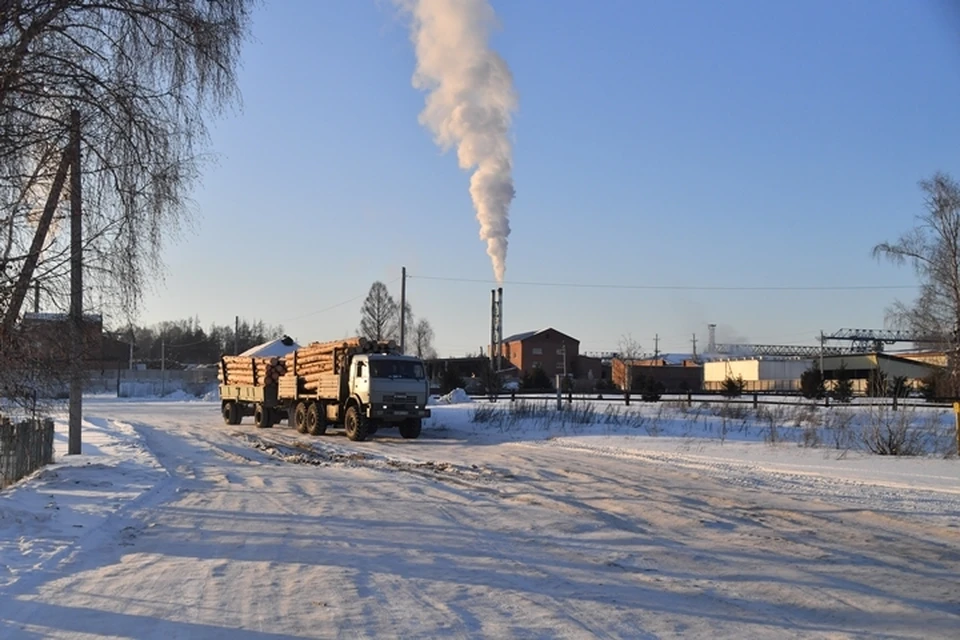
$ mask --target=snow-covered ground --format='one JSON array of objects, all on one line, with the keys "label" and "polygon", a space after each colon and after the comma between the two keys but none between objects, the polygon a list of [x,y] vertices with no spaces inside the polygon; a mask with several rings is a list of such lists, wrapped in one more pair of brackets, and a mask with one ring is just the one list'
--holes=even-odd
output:
[{"label": "snow-covered ground", "polygon": [[[58,422],[57,464],[0,493],[0,638],[408,638],[881,637],[956,638],[960,623],[960,464],[948,452],[953,417],[938,410],[870,414],[862,409],[745,411],[645,404],[631,411],[596,402],[558,415],[532,403],[507,412],[484,403],[436,405],[420,440],[406,441],[387,429],[365,443],[351,443],[339,431],[323,437],[303,436],[284,426],[262,431],[249,424],[223,426],[216,401],[139,401],[90,398],[85,401],[84,455],[66,457],[65,420]],[[929,455],[909,458],[871,455],[859,447],[862,430],[875,422],[894,426],[905,419]]]}]

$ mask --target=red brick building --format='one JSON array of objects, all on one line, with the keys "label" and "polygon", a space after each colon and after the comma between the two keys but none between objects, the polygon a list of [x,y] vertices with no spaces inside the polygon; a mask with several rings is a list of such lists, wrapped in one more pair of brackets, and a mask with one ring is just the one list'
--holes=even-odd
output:
[{"label": "red brick building", "polygon": [[552,380],[557,375],[566,375],[579,379],[601,379],[601,361],[596,358],[581,357],[579,353],[580,340],[549,327],[538,331],[530,331],[509,336],[503,339],[501,355],[503,361],[500,369],[515,368],[520,374],[529,373],[538,368],[542,369]]},{"label": "red brick building", "polygon": [[703,366],[691,357],[673,357],[644,358],[632,360],[625,360],[618,358],[612,359],[612,381],[618,389],[625,390],[628,371],[632,380],[632,390],[639,390],[643,380],[650,377],[664,386],[664,390],[669,393],[677,393],[701,390],[703,378]]}]

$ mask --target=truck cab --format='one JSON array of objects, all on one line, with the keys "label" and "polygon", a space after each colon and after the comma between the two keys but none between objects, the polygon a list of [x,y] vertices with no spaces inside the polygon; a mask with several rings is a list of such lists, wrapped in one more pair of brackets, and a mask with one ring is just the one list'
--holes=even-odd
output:
[{"label": "truck cab", "polygon": [[353,357],[349,379],[350,395],[360,403],[365,417],[375,421],[396,423],[429,417],[430,413],[426,406],[429,390],[429,386],[422,361],[416,357],[393,354],[358,354]]}]

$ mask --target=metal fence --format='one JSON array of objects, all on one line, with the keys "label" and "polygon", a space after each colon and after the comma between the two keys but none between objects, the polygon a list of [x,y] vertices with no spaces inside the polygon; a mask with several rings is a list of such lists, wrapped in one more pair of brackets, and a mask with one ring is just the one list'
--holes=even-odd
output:
[{"label": "metal fence", "polygon": [[14,423],[8,418],[0,417],[0,489],[3,489],[43,466],[53,462],[54,423],[52,419],[30,420]]}]

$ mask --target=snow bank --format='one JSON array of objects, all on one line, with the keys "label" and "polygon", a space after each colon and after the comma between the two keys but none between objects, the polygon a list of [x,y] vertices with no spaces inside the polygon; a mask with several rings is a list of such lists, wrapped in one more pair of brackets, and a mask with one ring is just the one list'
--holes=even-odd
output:
[{"label": "snow bank", "polygon": [[443,404],[441,405],[458,404],[471,403],[472,399],[462,388],[458,388],[445,395],[441,396],[433,396],[430,400],[430,404]]}]

